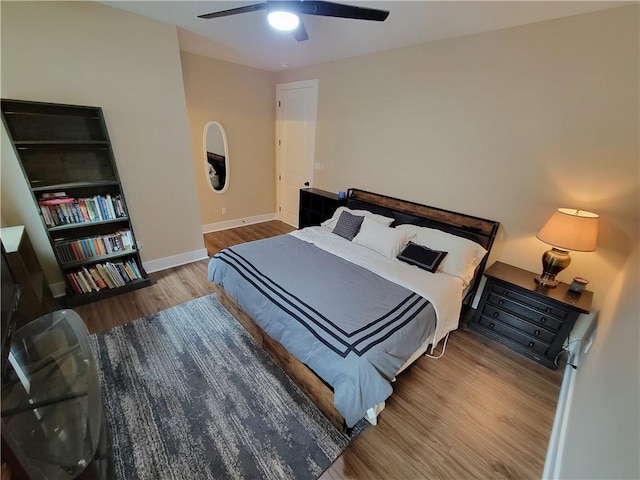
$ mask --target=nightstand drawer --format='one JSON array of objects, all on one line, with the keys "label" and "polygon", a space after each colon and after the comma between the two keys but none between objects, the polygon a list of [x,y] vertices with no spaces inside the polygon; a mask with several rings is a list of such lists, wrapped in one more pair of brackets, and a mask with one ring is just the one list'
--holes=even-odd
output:
[{"label": "nightstand drawer", "polygon": [[540,340],[534,339],[523,333],[501,322],[483,315],[480,318],[479,323],[485,327],[490,329],[506,338],[510,339],[542,355],[546,355],[550,345]]},{"label": "nightstand drawer", "polygon": [[[559,331],[563,324],[563,321],[552,316],[548,313],[541,312],[539,309],[533,309],[504,297],[501,295],[496,294],[494,289],[488,296],[488,303],[499,307],[502,309],[507,310],[536,323],[552,330]],[[511,291],[507,291],[511,296],[518,295]],[[504,288],[500,288],[500,292],[504,292]],[[526,303],[532,303],[531,301]]]},{"label": "nightstand drawer", "polygon": [[555,338],[556,334],[537,325],[530,323],[507,312],[488,304],[486,304],[483,310],[483,315],[487,318],[491,318],[507,324],[530,335],[549,343],[552,343]]},{"label": "nightstand drawer", "polygon": [[526,305],[543,313],[557,317],[560,319],[565,319],[569,314],[570,309],[552,305],[537,300],[529,294],[528,296],[520,293],[500,283],[496,283],[493,288],[493,292],[495,292],[502,296],[510,298],[518,302]]}]

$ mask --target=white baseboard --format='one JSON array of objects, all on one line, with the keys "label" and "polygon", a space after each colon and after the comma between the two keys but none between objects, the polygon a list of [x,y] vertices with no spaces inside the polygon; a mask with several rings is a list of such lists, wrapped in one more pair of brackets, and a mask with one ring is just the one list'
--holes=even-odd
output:
[{"label": "white baseboard", "polygon": [[201,249],[172,256],[146,262],[143,262],[143,268],[149,273],[151,273],[163,270],[198,261],[203,260],[208,258],[207,249]]},{"label": "white baseboard", "polygon": [[270,214],[266,214],[248,217],[232,220],[203,225],[202,226],[202,230],[203,234],[234,228],[241,226],[255,224],[277,219],[275,212]]}]

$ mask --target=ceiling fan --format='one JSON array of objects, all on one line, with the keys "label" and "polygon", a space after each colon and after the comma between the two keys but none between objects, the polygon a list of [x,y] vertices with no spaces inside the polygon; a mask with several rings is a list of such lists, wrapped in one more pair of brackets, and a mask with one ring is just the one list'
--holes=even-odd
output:
[{"label": "ceiling fan", "polygon": [[266,10],[269,24],[279,30],[290,31],[298,42],[304,41],[309,38],[300,15],[313,15],[375,21],[383,21],[389,16],[389,11],[341,4],[318,0],[266,0],[265,2],[201,15],[197,18],[209,19],[262,10]]}]

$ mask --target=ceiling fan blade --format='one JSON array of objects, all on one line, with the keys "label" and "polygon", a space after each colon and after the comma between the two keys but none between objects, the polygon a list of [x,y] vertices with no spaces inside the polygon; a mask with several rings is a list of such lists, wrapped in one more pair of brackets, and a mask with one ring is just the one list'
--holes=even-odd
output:
[{"label": "ceiling fan blade", "polygon": [[199,15],[198,18],[208,19],[221,17],[233,15],[238,14],[251,12],[265,9],[267,3],[260,3],[231,9],[217,12],[213,12],[208,14]]},{"label": "ceiling fan blade", "polygon": [[377,21],[383,21],[389,16],[389,11],[369,8],[346,5],[319,0],[301,0],[297,6],[300,13],[312,15],[355,19]]},{"label": "ceiling fan blade", "polygon": [[291,32],[295,39],[299,42],[305,41],[309,39],[309,37],[303,22],[301,18],[300,19],[299,24],[297,28]]}]

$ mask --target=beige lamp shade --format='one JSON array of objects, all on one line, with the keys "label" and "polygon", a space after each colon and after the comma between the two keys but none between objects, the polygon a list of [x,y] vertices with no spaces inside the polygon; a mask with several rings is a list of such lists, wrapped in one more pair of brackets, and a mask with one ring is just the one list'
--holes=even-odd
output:
[{"label": "beige lamp shade", "polygon": [[558,208],[538,233],[537,238],[542,241],[559,249],[573,251],[589,252],[595,250],[596,246],[598,229],[599,215],[594,213],[585,211],[565,208]]}]

